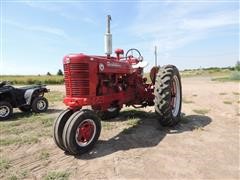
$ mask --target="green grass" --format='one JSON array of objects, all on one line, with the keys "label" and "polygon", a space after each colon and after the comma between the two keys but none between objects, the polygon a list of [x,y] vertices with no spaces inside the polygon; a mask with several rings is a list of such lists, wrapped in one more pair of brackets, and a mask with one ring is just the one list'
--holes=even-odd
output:
[{"label": "green grass", "polygon": [[17,84],[23,85],[38,84],[63,84],[64,82],[64,77],[62,76],[58,76],[54,75],[50,76],[44,75],[39,76],[35,75],[29,76],[31,75],[27,76],[14,75],[12,76],[0,76],[0,81],[9,81],[13,83],[14,85]]},{"label": "green grass", "polygon": [[47,180],[68,180],[70,175],[70,173],[66,172],[60,172],[52,171],[54,172],[49,172],[45,177],[44,179]]},{"label": "green grass", "polygon": [[30,113],[24,114],[26,113],[16,113],[14,116],[14,120],[12,121],[4,121],[0,122],[1,133],[0,140],[0,146],[18,145],[27,144],[34,144],[39,142],[41,137],[51,137],[52,131],[52,125],[55,118],[50,116],[46,113],[38,114]]},{"label": "green grass", "polygon": [[14,171],[14,169],[12,170],[7,172],[6,174],[7,178],[5,179],[12,180],[21,180],[26,179],[27,175],[28,177],[29,172],[26,170]]},{"label": "green grass", "polygon": [[42,150],[39,156],[39,159],[42,160],[47,160],[50,156],[49,152],[46,150]]},{"label": "green grass", "polygon": [[223,101],[224,104],[232,104],[232,102],[230,101]]},{"label": "green grass", "polygon": [[231,74],[232,70],[231,68],[227,69],[229,68],[221,69],[223,68],[208,68],[204,69],[199,69],[185,70],[180,72],[181,76],[184,77],[189,77],[202,76],[207,77],[211,76],[209,77],[222,76],[229,76]]},{"label": "green grass", "polygon": [[132,118],[128,119],[128,120],[126,124],[129,126],[134,127],[132,126],[137,126],[139,124],[139,120],[141,119],[138,118]]},{"label": "green grass", "polygon": [[234,71],[229,74],[221,77],[217,77],[211,79],[214,81],[218,81],[222,82],[229,81],[238,81],[236,82],[240,81],[240,71]]},{"label": "green grass", "polygon": [[30,135],[24,135],[26,136],[14,137],[8,137],[0,139],[0,146],[6,146],[14,144],[16,145],[29,144],[34,144],[39,142],[39,141],[38,137]]},{"label": "green grass", "polygon": [[210,112],[210,110],[208,109],[193,109],[193,113],[194,112],[198,114],[204,115]]},{"label": "green grass", "polygon": [[62,101],[65,95],[63,92],[55,91],[50,91],[50,92],[45,94],[45,96],[48,100],[50,102],[57,102]]}]

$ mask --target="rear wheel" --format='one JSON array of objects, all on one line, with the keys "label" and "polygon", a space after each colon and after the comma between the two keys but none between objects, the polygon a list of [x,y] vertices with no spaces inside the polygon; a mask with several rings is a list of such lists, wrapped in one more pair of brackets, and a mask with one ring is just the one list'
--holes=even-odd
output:
[{"label": "rear wheel", "polygon": [[81,110],[74,113],[67,122],[67,123],[64,128],[63,135],[63,141],[64,145],[68,152],[72,154],[82,154],[92,149],[99,137],[101,130],[101,124],[100,120],[94,112],[90,110]]},{"label": "rear wheel", "polygon": [[48,102],[46,98],[44,97],[38,96],[40,97],[36,97],[33,101],[31,106],[33,111],[34,112],[38,113],[45,112],[48,108]]},{"label": "rear wheel", "polygon": [[29,105],[25,105],[20,107],[19,106],[19,110],[21,110],[23,112],[30,112],[31,110],[31,106]]},{"label": "rear wheel", "polygon": [[9,119],[12,115],[13,111],[13,107],[12,106],[9,102],[5,101],[1,101],[3,102],[0,102],[0,120],[4,120]]},{"label": "rear wheel", "polygon": [[67,121],[73,113],[73,111],[69,109],[65,109],[67,110],[62,111],[56,119],[53,126],[53,136],[55,144],[60,148],[65,151],[67,151],[67,150],[64,146],[62,136],[64,127]]},{"label": "rear wheel", "polygon": [[156,78],[155,88],[154,92],[155,96],[155,109],[157,113],[158,113],[160,117],[159,120],[162,126],[172,126],[176,124],[176,123],[180,121],[181,110],[182,98],[182,92],[180,75],[178,70],[175,66],[171,65],[166,65],[168,66],[163,66],[159,71]]}]

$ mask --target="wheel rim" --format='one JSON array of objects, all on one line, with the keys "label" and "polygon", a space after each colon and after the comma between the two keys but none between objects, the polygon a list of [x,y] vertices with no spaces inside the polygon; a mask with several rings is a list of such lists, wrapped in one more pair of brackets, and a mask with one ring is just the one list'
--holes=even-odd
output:
[{"label": "wheel rim", "polygon": [[178,115],[180,106],[180,83],[178,78],[175,74],[173,77],[171,89],[171,100],[170,104],[171,102],[172,112],[173,116],[176,117]]},{"label": "wheel rim", "polygon": [[76,133],[75,137],[76,141],[79,146],[84,147],[90,144],[93,140],[95,136],[96,132],[96,127],[95,122],[91,119],[87,119],[83,121],[82,121],[78,127],[76,131]]},{"label": "wheel rim", "polygon": [[40,110],[44,110],[46,106],[46,102],[43,100],[39,100],[37,103],[37,108]]},{"label": "wheel rim", "polygon": [[7,106],[1,106],[0,109],[0,117],[4,117],[3,118],[8,116],[10,112],[10,108]]}]

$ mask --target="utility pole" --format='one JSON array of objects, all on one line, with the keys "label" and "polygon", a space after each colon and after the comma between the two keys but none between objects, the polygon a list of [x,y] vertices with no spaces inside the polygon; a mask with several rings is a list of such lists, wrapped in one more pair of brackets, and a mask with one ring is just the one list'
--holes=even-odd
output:
[{"label": "utility pole", "polygon": [[157,66],[157,46],[155,46],[154,55],[155,53],[155,66]]}]

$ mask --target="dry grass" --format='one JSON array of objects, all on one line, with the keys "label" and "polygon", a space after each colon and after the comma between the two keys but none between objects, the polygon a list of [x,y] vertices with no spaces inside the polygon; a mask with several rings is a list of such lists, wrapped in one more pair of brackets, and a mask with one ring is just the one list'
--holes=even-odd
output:
[{"label": "dry grass", "polygon": [[222,102],[225,104],[232,104],[232,102],[227,100]]},{"label": "dry grass", "polygon": [[204,115],[210,112],[210,110],[208,109],[193,109],[193,113],[194,112],[198,114]]}]

